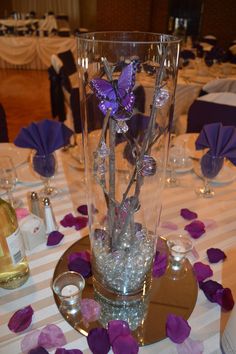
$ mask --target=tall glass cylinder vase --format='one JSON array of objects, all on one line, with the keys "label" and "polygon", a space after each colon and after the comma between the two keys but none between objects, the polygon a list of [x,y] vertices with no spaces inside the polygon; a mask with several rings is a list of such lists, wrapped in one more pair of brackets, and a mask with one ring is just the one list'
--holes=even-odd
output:
[{"label": "tall glass cylinder vase", "polygon": [[161,208],[161,195],[165,181],[165,173],[177,75],[179,48],[179,40],[169,35],[133,32],[101,32],[82,35],[78,39],[78,59],[80,80],[81,112],[83,123],[83,135],[89,218],[89,233],[92,255],[93,284],[95,292],[111,301],[140,299],[148,291],[151,281],[152,266],[158,234],[157,230]]}]

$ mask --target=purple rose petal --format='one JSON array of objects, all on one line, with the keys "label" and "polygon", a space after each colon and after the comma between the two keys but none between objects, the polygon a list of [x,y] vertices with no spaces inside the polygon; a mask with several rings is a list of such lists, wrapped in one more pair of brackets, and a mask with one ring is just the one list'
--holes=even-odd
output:
[{"label": "purple rose petal", "polygon": [[207,254],[209,262],[212,263],[216,263],[220,261],[225,259],[226,257],[225,253],[221,250],[217,248],[211,248],[207,250]]},{"label": "purple rose petal", "polygon": [[88,222],[88,218],[86,217],[81,217],[79,216],[75,218],[75,222],[74,225],[76,230],[80,230],[87,226]]},{"label": "purple rose petal", "polygon": [[180,316],[177,316],[173,314],[169,314],[167,318],[166,327],[166,333],[169,338],[174,342],[177,343],[181,343],[185,341],[189,336],[191,329],[187,321]]},{"label": "purple rose petal", "polygon": [[57,348],[55,354],[83,354],[83,352],[81,350],[77,349],[69,349],[61,348]]},{"label": "purple rose petal", "polygon": [[28,306],[15,312],[8,322],[8,327],[11,331],[16,333],[21,332],[28,328],[30,325],[32,321],[32,317],[34,312],[31,306]]},{"label": "purple rose petal", "polygon": [[74,226],[74,219],[75,219],[73,215],[70,213],[66,215],[65,216],[60,222],[60,224],[64,227],[70,227]]},{"label": "purple rose petal", "polygon": [[186,208],[184,208],[180,210],[180,214],[184,219],[189,220],[193,220],[198,218],[198,214]]},{"label": "purple rose petal", "polygon": [[205,227],[204,223],[198,220],[194,220],[194,221],[187,225],[186,225],[184,229],[187,231],[188,231],[192,238],[196,239],[200,237],[201,235],[205,233]]},{"label": "purple rose petal", "polygon": [[108,333],[111,345],[112,345],[115,339],[119,336],[125,336],[130,334],[131,333],[130,330],[129,325],[126,321],[120,320],[112,320],[108,322]]},{"label": "purple rose petal", "polygon": [[178,354],[202,354],[204,350],[204,347],[202,342],[197,340],[194,340],[189,337],[184,342],[180,344],[176,344],[176,347]]},{"label": "purple rose petal", "polygon": [[224,288],[222,289],[218,289],[215,294],[214,296],[215,302],[217,302],[225,311],[229,311],[233,309],[234,305],[234,301],[231,290],[228,288]]},{"label": "purple rose petal", "polygon": [[93,354],[106,354],[108,353],[110,349],[110,345],[108,333],[106,329],[104,328],[94,328],[89,331],[87,338],[88,345]]},{"label": "purple rose petal", "polygon": [[83,298],[80,303],[80,308],[83,322],[87,327],[89,323],[95,321],[99,319],[101,311],[101,306],[99,303],[92,299],[89,299]]},{"label": "purple rose petal", "polygon": [[66,339],[62,331],[57,325],[51,324],[43,328],[39,336],[38,342],[39,346],[41,346],[47,349],[64,346],[66,343]]},{"label": "purple rose petal", "polygon": [[47,246],[54,246],[59,244],[64,237],[64,234],[63,234],[58,231],[51,231],[53,232],[49,233],[47,240]]},{"label": "purple rose petal", "polygon": [[161,252],[157,251],[154,260],[152,273],[153,277],[157,277],[155,278],[162,276],[165,272],[168,264],[168,260],[167,253],[165,252]]},{"label": "purple rose petal", "polygon": [[87,251],[83,251],[79,252],[74,252],[69,254],[68,259],[69,262],[73,261],[78,258],[80,258],[86,261],[91,262],[91,254]]},{"label": "purple rose petal", "polygon": [[137,354],[139,350],[139,346],[137,342],[134,337],[130,334],[126,335],[121,335],[117,337],[116,338],[113,342],[112,347],[114,354]]},{"label": "purple rose petal", "polygon": [[88,209],[87,205],[83,204],[85,205],[80,205],[77,209],[78,212],[83,215],[88,215]]},{"label": "purple rose petal", "polygon": [[39,330],[35,330],[25,335],[21,342],[21,351],[24,353],[28,353],[30,350],[38,347],[38,339],[41,331]]},{"label": "purple rose petal", "polygon": [[29,354],[49,354],[49,352],[44,348],[40,346],[39,347],[32,349],[27,353]]},{"label": "purple rose petal", "polygon": [[213,274],[213,272],[209,265],[204,264],[201,262],[196,262],[195,264],[194,262],[193,269],[195,274],[198,281],[199,282],[203,281],[208,278],[212,276]]},{"label": "purple rose petal", "polygon": [[77,258],[73,258],[73,260],[69,260],[68,264],[68,268],[70,271],[74,271],[79,273],[85,278],[87,278],[91,276],[92,274],[92,270],[90,261],[87,261],[80,257],[75,257]]},{"label": "purple rose petal", "polygon": [[215,302],[215,297],[214,297],[217,290],[222,289],[223,289],[223,286],[217,282],[212,280],[210,280],[203,282],[199,282],[199,286],[201,290],[202,290],[209,301],[214,302]]},{"label": "purple rose petal", "polygon": [[178,226],[174,223],[170,221],[164,221],[161,223],[161,227],[164,228],[172,230],[177,230],[178,228]]}]

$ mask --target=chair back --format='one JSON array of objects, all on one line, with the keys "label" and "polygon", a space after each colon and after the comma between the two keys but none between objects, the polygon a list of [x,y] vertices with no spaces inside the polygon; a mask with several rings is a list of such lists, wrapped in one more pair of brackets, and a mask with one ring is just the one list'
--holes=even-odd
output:
[{"label": "chair back", "polygon": [[5,111],[1,103],[0,104],[0,142],[9,142],[8,129],[7,125],[7,121]]},{"label": "chair back", "polygon": [[204,125],[212,123],[220,122],[224,125],[231,125],[236,126],[236,94],[229,92],[222,92],[218,93],[213,93],[207,94],[201,97],[194,101],[190,108],[188,112],[187,129],[187,133],[200,132]]}]

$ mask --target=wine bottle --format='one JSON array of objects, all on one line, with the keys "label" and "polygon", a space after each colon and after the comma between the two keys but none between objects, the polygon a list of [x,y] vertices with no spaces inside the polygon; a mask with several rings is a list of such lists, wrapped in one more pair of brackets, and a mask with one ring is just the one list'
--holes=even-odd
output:
[{"label": "wine bottle", "polygon": [[0,228],[0,287],[7,289],[13,289],[19,287],[25,283],[29,276],[29,268],[27,260],[25,254],[23,240],[20,231],[15,211],[9,203],[1,199],[0,200],[0,221],[1,219]]}]

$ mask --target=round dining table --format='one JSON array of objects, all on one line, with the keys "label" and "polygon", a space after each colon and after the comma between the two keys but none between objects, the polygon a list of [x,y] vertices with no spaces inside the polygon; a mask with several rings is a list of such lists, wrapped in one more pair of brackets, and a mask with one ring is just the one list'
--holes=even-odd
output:
[{"label": "round dining table", "polygon": [[[69,213],[78,215],[77,209],[79,205],[86,204],[86,190],[83,166],[81,162],[81,145],[68,149],[57,150],[58,170],[52,182],[60,192],[57,196],[51,199],[51,204],[60,232],[64,234],[63,240],[56,246],[47,246],[46,241],[33,249],[26,251],[30,269],[30,276],[26,283],[19,288],[12,290],[0,289],[0,354],[12,353],[17,354],[22,353],[21,343],[26,334],[37,329],[41,329],[49,324],[54,324],[60,327],[66,338],[67,343],[63,348],[70,349],[79,349],[85,354],[91,353],[88,347],[86,337],[74,329],[61,315],[55,302],[51,286],[54,270],[61,256],[72,244],[88,235],[87,226],[79,231],[69,227],[65,228],[59,222]],[[189,222],[182,217],[180,213],[181,209],[187,208],[196,213],[205,226],[205,233],[197,239],[192,239],[194,250],[189,258],[191,265],[198,261],[209,265],[206,250],[213,247],[223,250],[227,256],[226,260],[210,265],[213,272],[211,279],[220,283],[226,288],[230,288],[234,297],[236,297],[236,279],[235,275],[236,263],[236,220],[235,216],[236,204],[236,168],[232,167],[231,176],[227,175],[227,171],[214,183],[215,191],[215,196],[210,199],[199,198],[194,191],[203,182],[196,172],[195,164],[199,164],[199,156],[195,155],[194,146],[195,135],[183,135],[183,139],[179,138],[179,144],[185,143],[192,162],[191,167],[185,170],[177,170],[177,175],[180,182],[177,187],[164,188],[162,212],[158,234],[167,238],[171,235],[178,234],[190,236],[184,228]],[[221,336],[230,313],[222,311],[219,305],[208,300],[202,290],[198,289],[196,304],[188,320],[191,330],[190,335],[191,339],[202,341],[204,348],[203,354],[214,354],[221,353],[220,342]],[[30,150],[17,148],[12,144],[2,144],[0,146],[0,156],[6,154],[11,155],[15,162],[18,179],[14,192],[14,197],[21,199],[23,208],[29,209],[29,196],[32,191],[38,192],[42,187],[42,183],[32,171],[29,162]],[[18,310],[29,305],[35,310],[30,327],[23,332],[14,333],[9,330],[8,323],[12,315]],[[140,347],[139,353],[146,354],[168,354],[177,353],[176,345],[169,338],[165,339],[150,345]],[[1,198],[5,198],[6,194],[1,189],[0,194]],[[55,354],[55,348],[48,351]]]}]

